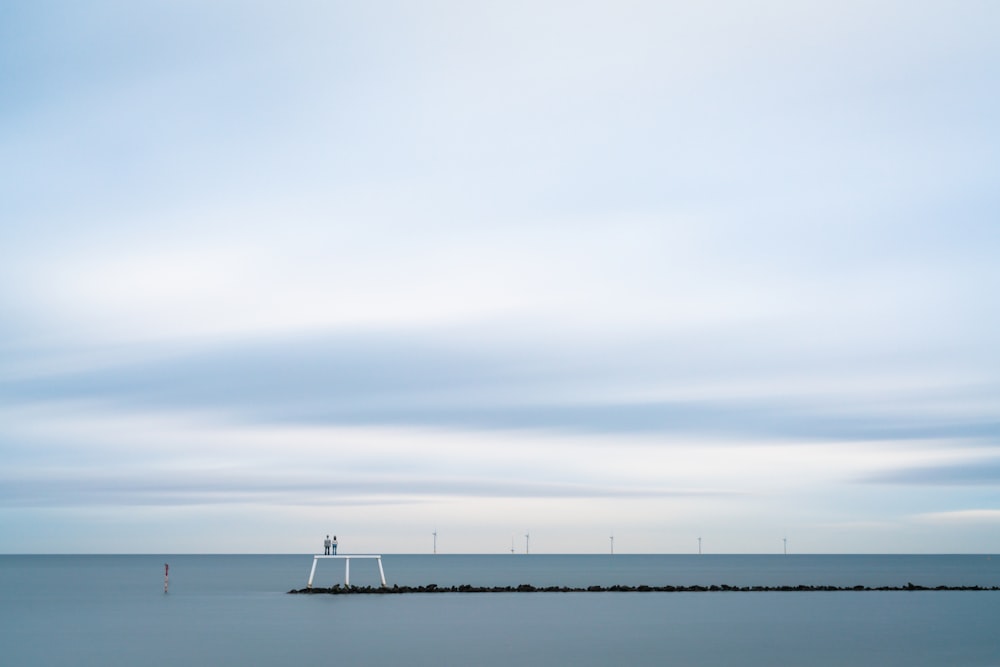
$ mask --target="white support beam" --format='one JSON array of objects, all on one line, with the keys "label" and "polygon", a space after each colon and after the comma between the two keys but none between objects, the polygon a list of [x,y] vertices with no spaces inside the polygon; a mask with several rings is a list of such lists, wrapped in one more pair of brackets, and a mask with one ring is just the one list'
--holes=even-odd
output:
[{"label": "white support beam", "polygon": [[381,558],[380,556],[377,560],[380,576],[381,585],[383,588],[387,586],[383,567]]},{"label": "white support beam", "polygon": [[313,563],[308,582],[308,588],[312,588],[313,583],[318,563],[320,559],[339,559],[345,561],[345,568],[344,585],[350,587],[350,563],[351,559],[375,559],[378,567],[381,586],[385,587],[387,586],[381,555],[369,554],[345,554],[343,555],[314,555]]},{"label": "white support beam", "polygon": [[312,566],[308,581],[307,588],[312,588],[314,578],[318,561],[318,557],[315,557]]}]

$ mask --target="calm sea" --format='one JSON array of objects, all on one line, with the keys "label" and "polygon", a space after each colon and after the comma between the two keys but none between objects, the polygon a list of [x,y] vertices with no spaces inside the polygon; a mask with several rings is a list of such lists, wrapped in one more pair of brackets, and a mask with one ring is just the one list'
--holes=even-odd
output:
[{"label": "calm sea", "polygon": [[[312,564],[311,555],[0,556],[0,666],[157,666],[384,665],[425,666],[642,665],[975,666],[1000,665],[1000,592],[589,593],[418,594],[398,596],[293,596],[286,591],[304,587]],[[584,586],[591,585],[798,585],[875,586],[1000,585],[1000,556],[556,556],[552,555],[452,556],[385,555],[383,562],[389,584]],[[351,561],[351,584],[378,584],[376,562]],[[322,560],[314,585],[327,586],[343,580],[343,563]],[[170,563],[170,593],[163,594],[163,563]]]}]

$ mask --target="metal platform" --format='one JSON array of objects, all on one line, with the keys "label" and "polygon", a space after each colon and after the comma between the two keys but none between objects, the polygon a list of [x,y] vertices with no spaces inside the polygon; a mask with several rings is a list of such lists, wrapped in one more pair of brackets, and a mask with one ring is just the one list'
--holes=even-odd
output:
[{"label": "metal platform", "polygon": [[314,555],[314,559],[308,581],[307,588],[312,588],[313,583],[318,563],[320,559],[339,559],[345,561],[345,569],[344,586],[350,586],[350,559],[376,559],[378,566],[381,583],[382,588],[387,586],[381,559],[381,555],[367,554],[345,554],[343,555]]}]

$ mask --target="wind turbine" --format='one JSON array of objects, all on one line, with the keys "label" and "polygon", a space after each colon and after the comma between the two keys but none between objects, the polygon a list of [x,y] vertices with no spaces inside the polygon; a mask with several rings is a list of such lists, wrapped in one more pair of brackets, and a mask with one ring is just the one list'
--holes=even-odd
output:
[{"label": "wind turbine", "polygon": [[433,554],[437,555],[436,554],[436,546],[437,532],[435,528],[435,531],[432,533],[433,537]]},{"label": "wind turbine", "polygon": [[514,539],[514,535],[512,532],[511,541],[511,546],[510,550],[511,554],[515,554]]},{"label": "wind turbine", "polygon": [[530,533],[526,532],[525,536],[526,542],[526,552],[525,550],[526,555],[530,553],[529,545],[530,543]]},{"label": "wind turbine", "polygon": [[614,535],[612,534],[609,539],[610,539],[610,554],[614,556]]},{"label": "wind turbine", "polygon": [[703,538],[699,537],[697,538],[698,542],[698,554],[701,555],[702,553],[702,539]]}]

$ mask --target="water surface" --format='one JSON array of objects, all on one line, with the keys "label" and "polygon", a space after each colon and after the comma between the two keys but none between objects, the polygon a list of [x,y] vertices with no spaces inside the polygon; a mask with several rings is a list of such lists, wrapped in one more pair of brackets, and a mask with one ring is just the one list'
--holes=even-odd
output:
[{"label": "water surface", "polygon": [[[312,556],[173,556],[0,556],[0,664],[15,666],[229,666],[306,664],[439,666],[446,665],[521,666],[571,664],[577,667],[604,665],[1000,665],[1000,647],[995,628],[1000,612],[1000,592],[666,593],[565,593],[374,596],[291,596],[285,591],[306,585]],[[384,564],[389,584],[560,585],[858,585],[1000,585],[997,560],[984,556],[386,556]],[[352,584],[378,584],[374,562],[353,561]],[[328,585],[343,576],[340,563],[323,561],[317,573],[317,585]],[[163,595],[163,562],[171,564],[170,594]]]}]

